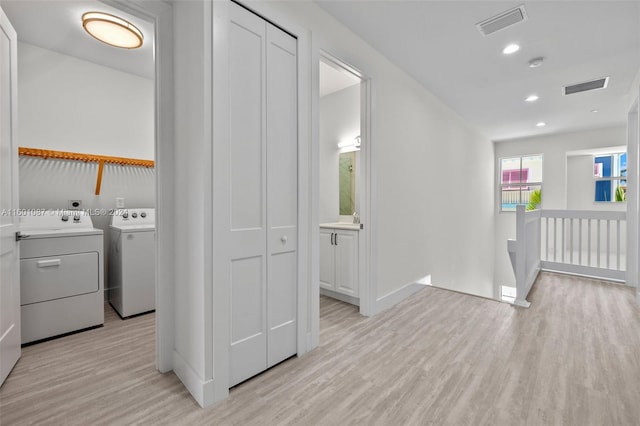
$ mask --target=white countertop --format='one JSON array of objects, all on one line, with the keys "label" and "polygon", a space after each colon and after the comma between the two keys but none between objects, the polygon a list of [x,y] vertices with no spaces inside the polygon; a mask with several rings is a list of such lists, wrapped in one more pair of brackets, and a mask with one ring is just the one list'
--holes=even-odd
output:
[{"label": "white countertop", "polygon": [[331,228],[336,229],[353,230],[358,231],[362,228],[362,224],[357,224],[341,222],[336,222],[338,223],[326,223],[320,224],[321,229],[322,228]]}]

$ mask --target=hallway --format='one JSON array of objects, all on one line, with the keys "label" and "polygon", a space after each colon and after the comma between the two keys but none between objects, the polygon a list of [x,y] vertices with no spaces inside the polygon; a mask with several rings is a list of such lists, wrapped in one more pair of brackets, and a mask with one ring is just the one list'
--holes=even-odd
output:
[{"label": "hallway", "polygon": [[230,398],[211,408],[201,410],[173,374],[158,375],[153,368],[153,314],[122,322],[110,314],[104,328],[25,348],[22,358],[0,393],[0,421],[1,425],[26,424],[245,424],[268,425],[280,424],[317,425],[377,424],[384,425],[415,424],[607,424],[632,425],[640,418],[640,332],[640,314],[630,287],[543,272],[530,292],[531,309],[515,308],[507,304],[430,287],[374,318],[361,317],[353,306],[321,296],[321,347],[301,358],[294,358],[231,390]]}]

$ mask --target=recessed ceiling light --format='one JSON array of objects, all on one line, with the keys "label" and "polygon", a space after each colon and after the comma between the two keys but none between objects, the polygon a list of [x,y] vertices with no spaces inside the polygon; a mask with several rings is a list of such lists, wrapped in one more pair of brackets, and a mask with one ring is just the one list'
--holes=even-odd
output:
[{"label": "recessed ceiling light", "polygon": [[83,27],[91,36],[104,43],[112,46],[129,49],[133,49],[141,47],[143,43],[143,34],[139,29],[129,22],[121,18],[107,13],[97,12],[88,12],[82,15],[82,23]]},{"label": "recessed ceiling light", "polygon": [[535,125],[538,127],[542,127],[546,126],[546,123],[544,122],[539,122]]},{"label": "recessed ceiling light", "polygon": [[544,58],[542,57],[532,58],[528,63],[530,68],[536,68],[542,65]]},{"label": "recessed ceiling light", "polygon": [[520,49],[520,46],[516,44],[510,44],[503,49],[503,54],[512,54],[516,52]]},{"label": "recessed ceiling light", "polygon": [[539,99],[539,97],[537,95],[533,94],[531,95],[529,95],[525,100],[528,102],[533,102]]},{"label": "recessed ceiling light", "polygon": [[593,109],[589,112],[594,113],[596,113],[600,111],[597,109]]}]

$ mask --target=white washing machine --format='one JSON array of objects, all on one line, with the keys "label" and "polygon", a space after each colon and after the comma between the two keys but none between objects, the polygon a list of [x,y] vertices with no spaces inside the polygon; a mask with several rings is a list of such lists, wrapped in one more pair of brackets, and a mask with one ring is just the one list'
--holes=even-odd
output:
[{"label": "white washing machine", "polygon": [[154,311],[155,307],[155,209],[151,208],[117,210],[112,217],[110,228],[110,246],[108,264],[108,296],[109,302],[122,318]]},{"label": "white washing machine", "polygon": [[91,217],[86,212],[55,210],[56,211],[34,210],[27,215],[20,217],[20,235],[21,331],[23,344],[30,343],[81,330],[100,326],[104,323],[103,242],[103,230],[93,228]]}]

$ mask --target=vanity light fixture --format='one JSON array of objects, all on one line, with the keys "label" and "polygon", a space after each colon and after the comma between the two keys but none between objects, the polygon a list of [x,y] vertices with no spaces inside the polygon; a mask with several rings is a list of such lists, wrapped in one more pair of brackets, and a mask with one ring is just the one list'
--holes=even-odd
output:
[{"label": "vanity light fixture", "polygon": [[340,148],[341,152],[345,152],[354,151],[360,150],[361,143],[361,139],[360,135],[358,135],[352,140],[342,141],[337,144],[338,148]]},{"label": "vanity light fixture", "polygon": [[533,94],[531,95],[530,95],[524,100],[528,102],[533,102],[539,99],[539,97],[537,95]]},{"label": "vanity light fixture", "polygon": [[88,34],[100,41],[111,46],[128,49],[135,49],[141,47],[143,43],[143,34],[136,26],[124,19],[107,13],[93,11],[82,14],[82,23],[83,27]]},{"label": "vanity light fixture", "polygon": [[512,54],[516,52],[520,49],[520,46],[516,44],[510,44],[503,49],[502,53],[506,55]]}]

